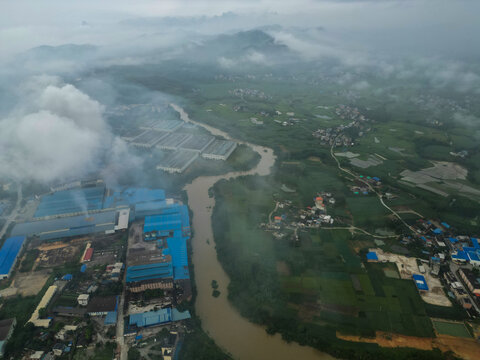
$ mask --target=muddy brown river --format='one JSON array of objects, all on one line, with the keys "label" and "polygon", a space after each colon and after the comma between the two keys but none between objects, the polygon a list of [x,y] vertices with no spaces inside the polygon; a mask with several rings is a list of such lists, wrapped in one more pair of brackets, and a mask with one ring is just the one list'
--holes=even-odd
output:
[{"label": "muddy brown river", "polygon": [[[256,174],[264,176],[269,174],[276,159],[272,149],[235,140],[249,146],[262,157],[256,167],[248,171],[240,172],[232,172],[217,176],[204,176],[197,178],[190,184],[185,187],[188,197],[188,204],[193,213],[193,219],[192,223],[194,234],[192,241],[193,256],[192,261],[194,266],[197,295],[195,306],[196,312],[201,319],[203,328],[221,348],[231,354],[234,359],[249,360],[264,360],[268,359],[283,360],[299,359],[303,360],[334,359],[334,358],[313,348],[283,341],[279,334],[272,336],[267,334],[264,327],[254,324],[242,317],[227,299],[227,288],[230,280],[217,259],[213,236],[211,219],[212,211],[215,203],[214,198],[209,197],[209,189],[218,181],[222,179],[231,179],[239,176]],[[170,104],[180,115],[182,120],[199,125],[216,135],[231,139],[229,135],[213,127],[191,120],[183,109],[177,105]],[[218,298],[212,297],[211,280],[217,280],[221,294]]]}]

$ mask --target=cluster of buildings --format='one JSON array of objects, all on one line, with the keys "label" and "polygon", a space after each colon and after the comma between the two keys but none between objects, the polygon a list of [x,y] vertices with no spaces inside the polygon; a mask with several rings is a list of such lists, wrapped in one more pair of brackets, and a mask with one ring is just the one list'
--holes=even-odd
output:
[{"label": "cluster of buildings", "polygon": [[300,227],[317,227],[323,224],[333,224],[334,220],[332,216],[327,214],[327,204],[331,206],[335,204],[336,200],[330,192],[323,192],[318,194],[314,199],[314,206],[304,209],[300,210],[299,217],[300,218],[296,224]]},{"label": "cluster of buildings", "polygon": [[153,290],[158,289],[174,291],[176,300],[180,302],[191,297],[191,288],[188,264],[187,240],[190,236],[190,230],[188,208],[184,205],[172,203],[166,205],[163,209],[159,209],[155,215],[146,216],[140,234],[130,238],[130,242],[127,255],[126,284],[129,291],[133,293],[139,293],[148,289]]},{"label": "cluster of buildings", "polygon": [[480,307],[480,275],[478,270],[480,266],[480,246],[478,238],[465,235],[457,235],[455,229],[445,222],[437,222],[430,220],[419,220],[413,228],[416,233],[414,237],[408,236],[403,238],[401,241],[405,245],[415,241],[423,247],[422,254],[429,259],[430,267],[432,276],[440,276],[440,265],[446,265],[445,271],[441,274],[450,297],[457,300],[472,317],[480,315],[479,311]]},{"label": "cluster of buildings", "polygon": [[[322,145],[339,146],[349,147],[354,145],[353,135],[363,136],[364,131],[370,131],[366,129],[365,124],[368,120],[365,116],[361,114],[357,108],[353,108],[345,105],[339,105],[334,111],[339,118],[351,121],[347,124],[325,129],[317,129],[312,135],[316,138],[320,139]],[[355,131],[350,130],[355,128]]]},{"label": "cluster of buildings", "polygon": [[229,90],[229,94],[243,99],[247,97],[250,98],[258,99],[263,100],[268,100],[272,98],[271,96],[267,95],[262,91],[257,89],[239,88],[237,88],[233,90]]},{"label": "cluster of buildings", "polygon": [[[375,177],[359,175],[360,179],[356,179],[354,180],[354,184],[350,186],[350,190],[351,190],[353,194],[358,195],[362,194],[363,195],[367,195],[371,192],[369,185],[377,188],[381,187],[382,183],[381,178],[374,176]],[[391,198],[395,195],[391,194],[386,194],[384,195],[388,198]]]},{"label": "cluster of buildings", "polygon": [[[72,326],[79,326],[82,341],[93,337],[85,335],[86,327],[85,319],[93,319],[95,331],[107,333],[109,328],[116,326],[119,319],[122,287],[119,282],[124,283],[126,297],[125,308],[131,298],[144,296],[144,292],[150,290],[163,290],[153,296],[169,299],[168,306],[152,307],[126,314],[124,334],[129,335],[136,334],[145,328],[175,323],[190,318],[189,311],[181,312],[176,309],[176,304],[190,298],[192,294],[188,262],[187,241],[191,234],[188,207],[175,200],[166,198],[164,190],[137,188],[108,189],[103,181],[74,182],[53,188],[51,193],[42,196],[31,220],[17,223],[10,232],[14,235],[6,240],[0,250],[0,279],[10,278],[17,260],[28,241],[29,248],[38,247],[41,251],[60,251],[69,247],[75,250],[64,254],[75,254],[76,258],[66,257],[60,260],[72,262],[75,258],[79,262],[77,271],[58,277],[47,289],[28,320],[36,328],[51,329],[59,320]],[[63,331],[64,338],[45,354],[45,348],[41,356],[58,356],[85,345]],[[120,259],[120,253],[111,250],[110,245],[128,237],[128,246],[116,245],[126,258],[126,264]],[[51,331],[44,330],[39,336],[48,337]],[[1,324],[0,320],[0,348],[3,349]],[[36,352],[27,356],[35,356]]]},{"label": "cluster of buildings", "polygon": [[157,169],[170,173],[182,173],[200,156],[206,159],[227,160],[228,158],[235,149],[237,144],[233,141],[218,139],[213,136],[205,134],[195,134],[177,131],[187,124],[180,120],[151,120],[138,128],[130,129],[123,129],[121,133],[121,137],[132,145],[141,148],[149,150],[157,149],[158,160]]},{"label": "cluster of buildings", "polygon": [[[260,225],[264,230],[272,231],[275,238],[280,239],[287,235],[281,231],[285,228],[294,230],[294,242],[297,247],[299,244],[299,239],[296,234],[298,228],[316,228],[325,225],[330,225],[334,223],[334,218],[330,215],[327,214],[327,206],[333,206],[336,202],[336,201],[331,192],[322,192],[317,194],[313,199],[314,204],[304,209],[293,208],[291,201],[277,202],[275,210],[271,213],[276,213],[280,210],[282,214],[273,216],[273,221],[271,221],[267,224],[264,223]],[[288,218],[292,221],[287,222]]]}]

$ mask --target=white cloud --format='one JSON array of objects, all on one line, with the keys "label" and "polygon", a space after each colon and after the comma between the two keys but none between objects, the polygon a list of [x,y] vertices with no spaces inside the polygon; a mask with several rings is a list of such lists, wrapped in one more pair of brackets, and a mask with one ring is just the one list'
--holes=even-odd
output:
[{"label": "white cloud", "polygon": [[40,77],[32,80],[20,87],[31,91],[24,97],[30,101],[28,104],[24,103],[7,117],[0,120],[0,177],[4,177],[22,180],[34,180],[42,182],[60,181],[84,176],[91,172],[95,172],[103,168],[115,170],[109,176],[113,176],[118,173],[116,162],[138,164],[138,159],[130,155],[124,142],[112,135],[103,117],[103,106],[70,84],[60,85],[57,78]]}]

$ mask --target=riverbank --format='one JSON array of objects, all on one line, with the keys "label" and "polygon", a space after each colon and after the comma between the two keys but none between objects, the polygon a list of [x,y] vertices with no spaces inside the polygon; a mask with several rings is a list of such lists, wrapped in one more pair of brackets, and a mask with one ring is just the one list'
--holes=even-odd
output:
[{"label": "riverbank", "polygon": [[[264,327],[254,324],[243,318],[227,299],[229,279],[218,260],[213,239],[212,222],[211,216],[215,203],[215,199],[209,196],[209,191],[217,181],[224,179],[230,179],[242,176],[251,175],[265,176],[269,174],[275,162],[276,158],[272,149],[240,141],[239,142],[249,146],[260,155],[260,160],[256,167],[248,171],[238,172],[232,172],[218,176],[205,176],[197,178],[190,184],[185,187],[193,217],[192,223],[194,231],[192,242],[193,255],[192,260],[195,270],[195,277],[197,292],[195,307],[204,329],[220,347],[224,349],[236,359],[256,359],[261,360],[270,358],[275,359],[334,359],[330,356],[310,347],[305,347],[295,343],[286,343],[279,334],[271,336],[267,334]],[[175,104],[171,104],[184,121],[191,122],[203,127],[215,135],[231,139],[229,135],[213,127],[191,120],[183,109]],[[212,280],[217,280],[220,296],[216,298],[212,296],[211,284]]]}]

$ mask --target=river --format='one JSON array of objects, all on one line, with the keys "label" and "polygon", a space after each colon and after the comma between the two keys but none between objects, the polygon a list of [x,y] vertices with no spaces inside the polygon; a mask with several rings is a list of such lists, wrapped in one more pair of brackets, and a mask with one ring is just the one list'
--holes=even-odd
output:
[{"label": "river", "polygon": [[[185,187],[188,197],[189,206],[193,214],[192,262],[194,266],[197,295],[195,306],[196,312],[202,322],[202,327],[220,347],[232,355],[234,359],[249,360],[263,360],[267,359],[286,360],[298,359],[305,360],[333,359],[334,358],[313,348],[283,341],[279,334],[272,336],[267,334],[264,327],[254,324],[242,317],[227,299],[227,290],[229,279],[218,260],[213,239],[211,216],[215,202],[214,198],[209,197],[209,189],[218,181],[222,179],[231,179],[239,176],[256,174],[264,176],[269,174],[276,159],[272,149],[240,141],[234,140],[249,146],[261,156],[260,160],[256,167],[248,171],[232,172],[217,176],[204,176],[196,178],[193,182]],[[177,105],[170,104],[179,113],[182,120],[196,124],[206,129],[215,135],[231,139],[227,133],[208,125],[191,120],[183,109]],[[217,280],[221,294],[218,298],[212,297],[211,280]]]}]

